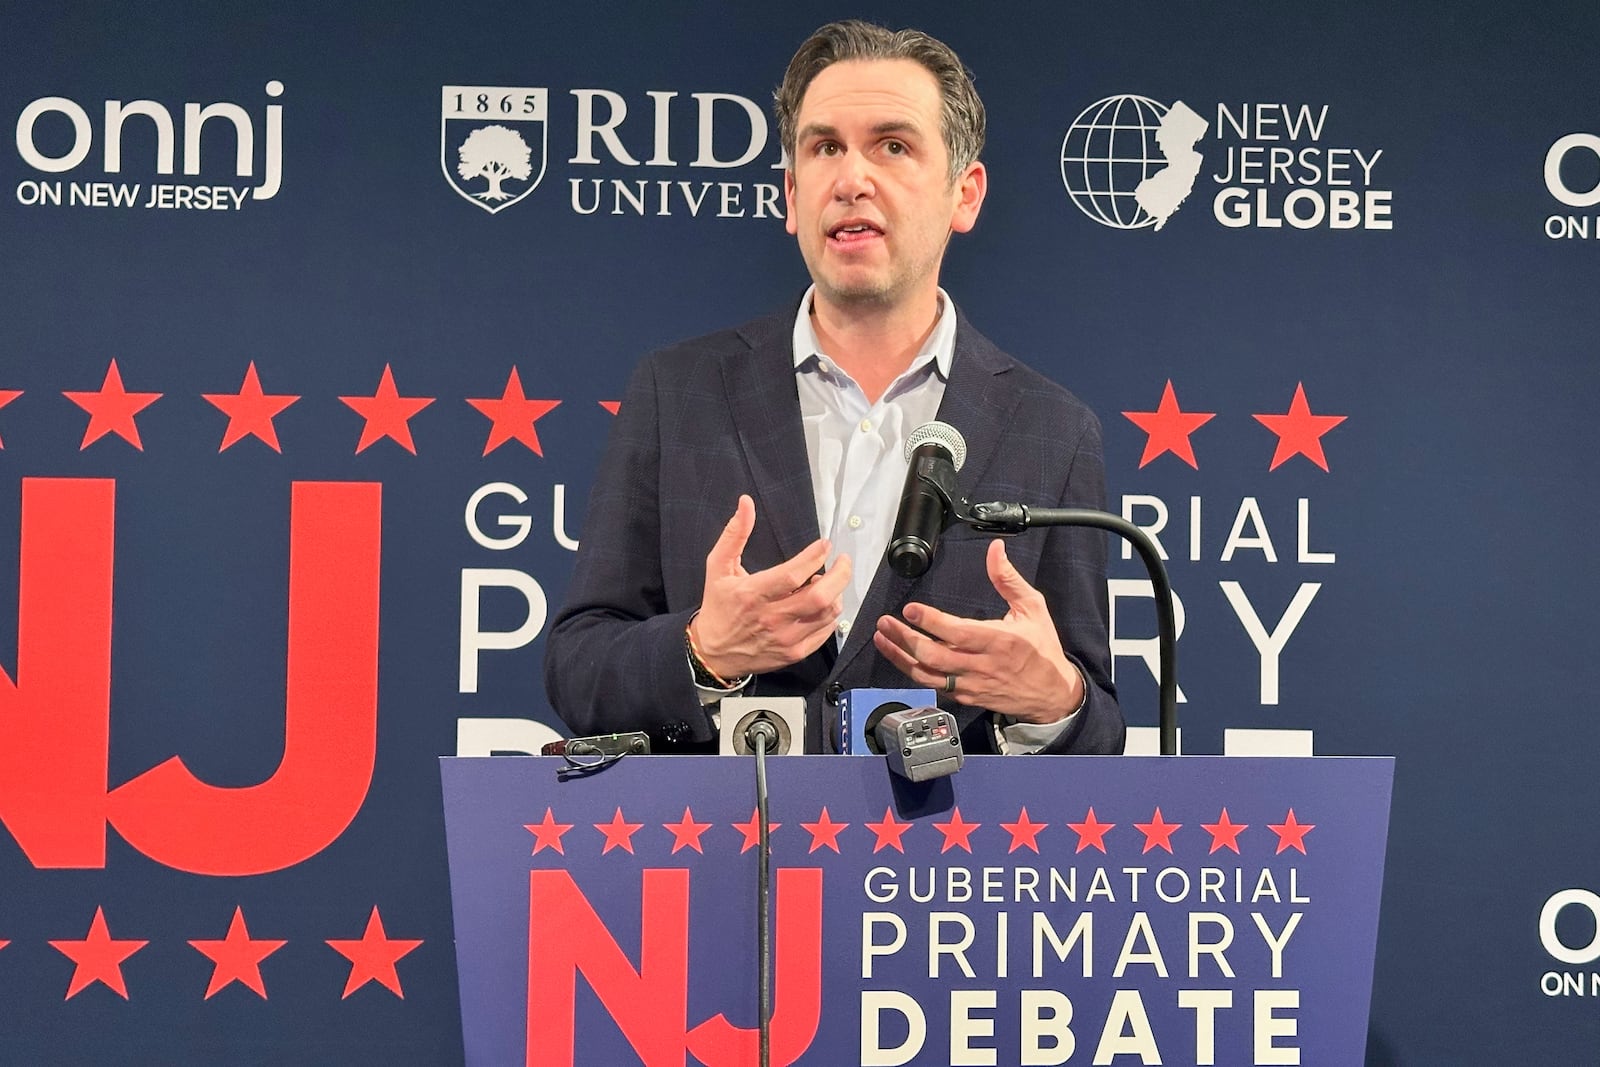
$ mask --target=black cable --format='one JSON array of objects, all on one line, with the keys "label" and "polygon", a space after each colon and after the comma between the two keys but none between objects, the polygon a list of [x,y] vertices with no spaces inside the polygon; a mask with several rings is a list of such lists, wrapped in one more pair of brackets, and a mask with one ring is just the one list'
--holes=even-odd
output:
[{"label": "black cable", "polygon": [[765,762],[769,730],[753,730],[756,770],[758,837],[759,846],[758,867],[758,942],[759,961],[758,980],[759,1067],[770,1067],[770,1026],[772,1011],[772,957],[771,948],[770,849],[768,814],[768,795]]},{"label": "black cable", "polygon": [[582,762],[563,752],[561,756],[566,765],[556,769],[558,778],[564,780],[571,777],[587,776],[598,772],[618,762],[630,752],[622,751],[603,756],[594,762]]}]

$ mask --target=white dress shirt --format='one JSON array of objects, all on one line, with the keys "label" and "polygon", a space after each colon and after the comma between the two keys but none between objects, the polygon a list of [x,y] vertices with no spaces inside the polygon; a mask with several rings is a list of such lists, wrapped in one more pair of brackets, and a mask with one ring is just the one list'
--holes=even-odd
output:
[{"label": "white dress shirt", "polygon": [[854,565],[852,580],[842,594],[844,609],[836,632],[841,645],[852,627],[890,538],[908,465],[903,446],[912,430],[936,418],[953,360],[956,318],[952,301],[940,290],[940,315],[927,340],[909,365],[874,403],[869,403],[861,387],[821,350],[810,315],[812,290],[808,290],[796,318],[792,342],[797,386],[820,534],[831,542],[834,556],[848,554]]}]

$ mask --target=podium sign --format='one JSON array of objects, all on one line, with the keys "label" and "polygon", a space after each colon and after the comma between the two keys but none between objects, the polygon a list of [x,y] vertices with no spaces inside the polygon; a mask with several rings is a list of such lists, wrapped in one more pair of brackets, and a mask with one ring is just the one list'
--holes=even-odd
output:
[{"label": "podium sign", "polygon": [[[891,777],[881,759],[811,756],[770,760],[774,906],[773,1064],[1354,1064],[1363,1061],[1393,769],[1392,758],[970,757],[958,776],[918,785]],[[756,1064],[755,823],[752,761],[717,757],[630,757],[590,778],[558,781],[554,758],[443,758],[441,762],[466,1056],[468,1065]]]}]

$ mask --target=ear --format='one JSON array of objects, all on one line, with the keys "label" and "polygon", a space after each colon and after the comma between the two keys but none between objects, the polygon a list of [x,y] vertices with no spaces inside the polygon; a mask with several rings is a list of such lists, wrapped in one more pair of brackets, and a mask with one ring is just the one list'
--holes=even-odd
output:
[{"label": "ear", "polygon": [[795,184],[794,171],[792,166],[784,171],[785,221],[786,232],[791,235],[797,235],[797,226],[794,201]]},{"label": "ear", "polygon": [[962,233],[968,232],[974,227],[987,191],[987,173],[983,162],[975,161],[969,165],[955,183],[956,198],[950,227],[952,231]]}]

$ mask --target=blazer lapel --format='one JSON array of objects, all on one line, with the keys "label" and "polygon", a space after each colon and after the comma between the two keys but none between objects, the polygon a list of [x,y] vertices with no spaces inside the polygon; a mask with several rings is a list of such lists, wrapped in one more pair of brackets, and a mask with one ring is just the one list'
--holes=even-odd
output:
[{"label": "blazer lapel", "polygon": [[757,512],[757,536],[764,527],[776,538],[782,560],[790,558],[819,537],[806,445],[793,369],[792,344],[793,312],[775,314],[742,328],[740,334],[751,349],[723,359],[722,368],[728,403],[750,473]]}]

